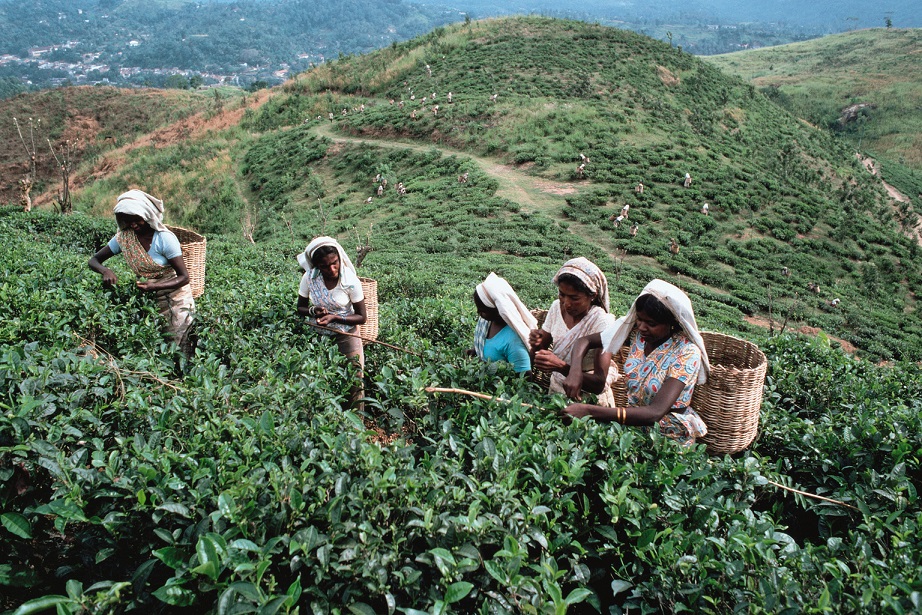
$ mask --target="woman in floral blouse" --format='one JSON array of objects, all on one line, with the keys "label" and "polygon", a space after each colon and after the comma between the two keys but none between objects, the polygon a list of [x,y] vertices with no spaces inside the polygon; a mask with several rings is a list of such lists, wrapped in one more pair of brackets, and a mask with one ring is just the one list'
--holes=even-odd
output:
[{"label": "woman in floral blouse", "polygon": [[[579,403],[568,406],[564,412],[571,417],[591,416],[597,420],[614,421],[629,425],[646,426],[659,425],[661,433],[689,445],[708,432],[705,424],[691,406],[695,385],[706,381],[709,365],[706,351],[695,320],[690,300],[681,289],[661,280],[652,280],[637,298],[626,316],[618,320],[612,328],[600,334],[581,339],[574,349],[574,355],[597,346],[615,354],[627,341],[631,345],[623,369],[627,390],[627,406],[610,408]],[[579,391],[579,373],[569,374],[564,386],[568,393]]]}]

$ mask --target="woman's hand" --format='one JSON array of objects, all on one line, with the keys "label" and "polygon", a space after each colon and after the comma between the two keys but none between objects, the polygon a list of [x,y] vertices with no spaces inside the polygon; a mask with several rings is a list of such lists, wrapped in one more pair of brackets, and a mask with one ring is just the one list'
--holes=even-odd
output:
[{"label": "woman's hand", "polygon": [[539,351],[548,348],[551,344],[553,338],[549,332],[539,329],[532,329],[529,334],[529,343],[532,351]]},{"label": "woman's hand", "polygon": [[579,370],[571,370],[562,384],[563,391],[569,397],[576,400],[580,400],[583,381],[583,373],[581,369]]},{"label": "woman's hand", "polygon": [[151,292],[157,290],[154,282],[147,280],[142,281],[140,280],[136,282],[137,288],[144,292]]},{"label": "woman's hand", "polygon": [[550,372],[560,372],[565,373],[570,368],[568,364],[548,350],[540,350],[535,353],[533,367],[541,371]]},{"label": "woman's hand", "polygon": [[330,315],[326,308],[318,306],[313,306],[310,311],[311,315],[317,319],[318,319],[318,324],[325,324],[319,322],[319,318]]},{"label": "woman's hand", "polygon": [[102,276],[102,281],[104,286],[111,286],[117,284],[117,278],[114,272],[110,269],[102,264],[114,255],[108,245],[106,245],[92,256],[88,261],[88,265],[90,269],[98,273]]},{"label": "woman's hand", "polygon": [[325,309],[321,308],[317,308],[317,312],[323,311],[323,315],[318,315],[317,320],[317,324],[324,326],[328,326],[336,322],[338,317],[334,314],[328,313]]},{"label": "woman's hand", "polygon": [[588,404],[576,403],[568,406],[562,411],[567,417],[576,418],[582,418],[589,415],[590,406]]},{"label": "woman's hand", "polygon": [[113,286],[117,284],[117,277],[115,273],[110,269],[106,268],[102,273],[102,282],[104,286]]}]

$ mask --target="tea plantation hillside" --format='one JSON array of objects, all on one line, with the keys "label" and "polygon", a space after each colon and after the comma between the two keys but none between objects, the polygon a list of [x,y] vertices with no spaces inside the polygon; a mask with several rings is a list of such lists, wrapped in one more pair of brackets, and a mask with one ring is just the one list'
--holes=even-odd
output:
[{"label": "tea plantation hillside", "polygon": [[922,173],[922,87],[917,76],[922,69],[922,29],[887,29],[877,28],[833,35],[810,41],[769,48],[708,57],[708,62],[751,83],[796,115],[816,125],[829,128],[845,137],[854,147],[873,156],[886,159],[888,166],[903,165]]},{"label": "tea plantation hillside", "polygon": [[[346,411],[349,369],[335,349],[309,332],[293,311],[297,274],[290,258],[301,242],[284,237],[257,244],[218,236],[209,241],[208,283],[198,305],[199,345],[191,361],[161,341],[155,305],[132,290],[127,270],[118,262],[123,284],[105,291],[85,267],[87,256],[113,231],[110,220],[0,209],[3,317],[0,323],[0,608],[17,612],[264,613],[679,612],[909,612],[918,608],[922,559],[922,434],[922,371],[912,363],[880,368],[832,349],[824,338],[778,337],[761,341],[770,363],[759,436],[751,449],[735,458],[708,457],[703,447],[685,451],[668,439],[615,425],[560,421],[561,399],[548,396],[501,364],[486,365],[464,357],[474,323],[469,285],[457,286],[452,274],[413,269],[414,260],[365,271],[382,281],[381,340],[403,348],[367,347],[366,415]],[[488,392],[509,401],[485,401],[423,392],[430,385]],[[531,274],[546,281],[556,265],[536,260]],[[782,484],[826,500],[783,490]]]},{"label": "tea plantation hillside", "polygon": [[[794,118],[749,86],[670,46],[629,32],[581,23],[540,18],[513,18],[458,25],[366,56],[345,58],[314,69],[286,85],[228,129],[133,149],[130,156],[97,160],[92,180],[76,197],[80,208],[105,215],[114,197],[128,186],[142,185],[171,202],[173,219],[208,233],[239,232],[244,219],[258,242],[283,234],[306,241],[319,231],[341,235],[371,229],[378,263],[403,266],[409,254],[467,287],[489,269],[468,266],[467,258],[482,258],[486,268],[528,272],[537,258],[557,263],[570,254],[585,253],[619,274],[615,285],[629,296],[653,275],[680,278],[702,307],[726,327],[745,330],[744,315],[822,329],[863,350],[869,358],[922,358],[922,330],[914,303],[920,287],[917,200],[899,204],[837,139]],[[498,190],[495,168],[532,177],[533,203]],[[906,173],[901,186],[906,194],[922,193],[922,179]],[[544,289],[533,297],[545,301],[551,294],[543,278],[527,277],[528,286]],[[629,220],[615,229],[609,219],[629,205]],[[379,199],[372,179],[379,174],[391,182]],[[668,250],[673,237],[681,248],[677,255]],[[686,172],[693,176],[690,189],[681,184]],[[400,181],[408,193],[399,197],[394,189]],[[581,154],[589,159],[580,176]],[[708,202],[710,216],[699,213]],[[456,182],[466,172],[471,181]]]},{"label": "tea plantation hillside", "polygon": [[[913,612],[920,607],[922,555],[922,330],[916,309],[921,272],[911,211],[896,208],[879,182],[835,138],[794,118],[750,86],[666,45],[620,30],[544,18],[515,18],[458,25],[366,56],[341,58],[270,92],[211,109],[99,153],[75,168],[77,214],[0,210],[0,612],[273,613],[646,613]],[[559,419],[565,399],[547,394],[505,366],[467,359],[476,318],[470,294],[491,270],[507,277],[529,306],[546,307],[557,294],[550,278],[564,260],[580,254],[599,262],[610,280],[613,310],[622,315],[645,282],[660,276],[689,291],[701,327],[756,340],[770,360],[758,436],[749,451],[720,458],[637,429]],[[118,193],[139,186],[165,199],[168,221],[208,234],[206,290],[197,303],[198,348],[190,359],[162,340],[155,304],[135,291],[123,259],[114,259],[121,284],[105,290],[85,262],[115,232],[110,212]],[[347,410],[352,370],[332,345],[311,332],[294,310],[299,272],[294,256],[318,233],[336,235],[354,257],[357,244],[373,245],[359,272],[379,281],[380,342],[366,346],[365,411]],[[858,357],[846,354],[823,332],[804,337],[791,331],[808,324],[859,346]],[[491,401],[424,391],[429,386],[460,388],[496,396]],[[607,220],[627,204],[638,235]],[[769,317],[779,336],[747,323],[744,317]],[[389,181],[379,197],[374,177]]]}]

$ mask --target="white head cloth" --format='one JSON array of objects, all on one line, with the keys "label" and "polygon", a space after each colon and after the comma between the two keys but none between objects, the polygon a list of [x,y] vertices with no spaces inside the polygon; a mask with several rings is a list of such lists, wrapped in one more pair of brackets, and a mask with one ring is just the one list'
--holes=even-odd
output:
[{"label": "white head cloth", "polygon": [[[702,368],[699,372],[697,383],[702,384],[706,382],[710,367],[703,339],[700,334],[694,315],[690,299],[681,289],[662,280],[655,279],[646,285],[638,297],[649,294],[655,297],[666,306],[675,317],[683,331],[694,344],[699,347],[701,354]],[[602,334],[603,344],[608,352],[616,354],[627,339],[636,324],[636,298],[630,309],[626,315],[615,322],[613,326]]]},{"label": "white head cloth", "polygon": [[520,299],[507,281],[492,271],[485,280],[476,287],[476,292],[483,303],[488,307],[495,308],[506,323],[511,327],[528,347],[529,331],[537,328],[537,320]]},{"label": "white head cloth", "polygon": [[554,285],[558,284],[559,278],[562,274],[568,274],[573,275],[582,281],[590,291],[597,294],[601,304],[605,311],[610,313],[610,302],[607,279],[599,267],[584,257],[578,257],[567,261],[555,275],[553,279]]},{"label": "white head cloth", "polygon": [[351,260],[337,240],[326,236],[321,236],[313,239],[303,252],[297,256],[298,263],[304,270],[313,276],[319,273],[313,263],[312,257],[315,251],[320,248],[326,246],[332,246],[336,248],[339,256],[341,265],[340,270],[340,277],[344,280],[349,279],[351,283],[358,284],[357,273],[355,268]]},{"label": "white head cloth", "polygon": [[138,189],[133,189],[119,196],[113,212],[139,216],[152,228],[156,231],[166,231],[167,229],[163,222],[164,207],[162,201]]}]

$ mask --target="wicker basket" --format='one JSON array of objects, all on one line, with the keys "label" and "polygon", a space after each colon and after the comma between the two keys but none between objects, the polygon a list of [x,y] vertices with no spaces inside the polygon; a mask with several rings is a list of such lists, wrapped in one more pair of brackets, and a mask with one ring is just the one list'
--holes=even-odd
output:
[{"label": "wicker basket", "polygon": [[367,318],[365,323],[358,326],[357,333],[367,340],[376,340],[378,336],[378,305],[377,284],[376,280],[368,278],[359,277],[364,296]]},{"label": "wicker basket", "polygon": [[757,436],[760,409],[763,396],[763,387],[767,369],[767,360],[763,352],[753,343],[728,335],[711,332],[701,332],[712,368],[706,384],[696,386],[693,398],[692,405],[708,427],[708,434],[701,439],[711,454],[734,454],[747,448]]},{"label": "wicker basket", "polygon": [[198,298],[203,294],[205,278],[206,244],[207,238],[191,230],[179,227],[167,226],[177,237],[181,245],[183,258],[189,275],[189,281],[193,298]]}]

